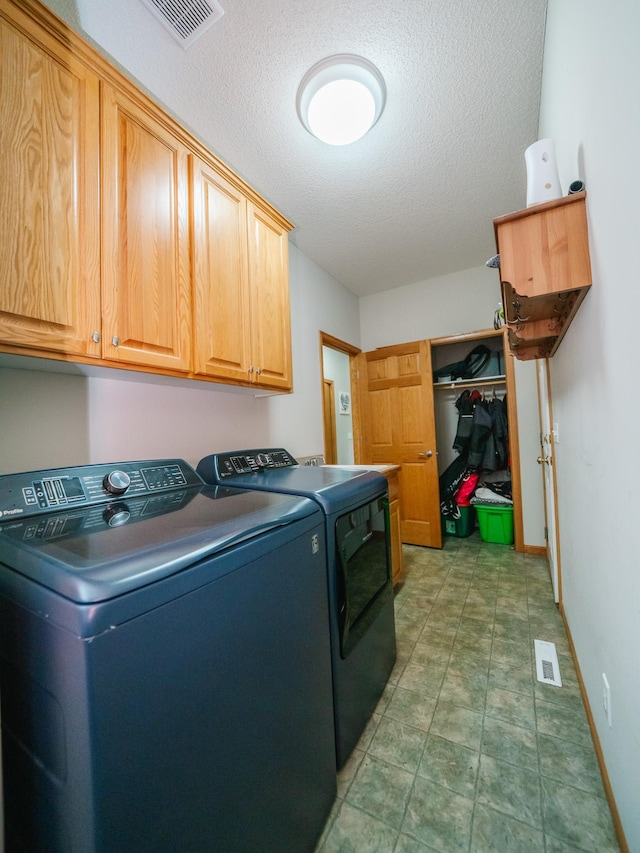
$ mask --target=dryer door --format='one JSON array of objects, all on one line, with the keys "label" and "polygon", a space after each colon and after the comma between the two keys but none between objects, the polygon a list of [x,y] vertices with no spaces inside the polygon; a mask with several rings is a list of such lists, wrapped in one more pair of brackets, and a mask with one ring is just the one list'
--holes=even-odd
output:
[{"label": "dryer door", "polygon": [[354,648],[373,622],[384,603],[384,592],[391,584],[390,538],[389,529],[389,504],[386,497],[379,497],[372,501],[339,517],[336,522],[336,544],[338,559],[338,598],[341,658],[346,658]]}]

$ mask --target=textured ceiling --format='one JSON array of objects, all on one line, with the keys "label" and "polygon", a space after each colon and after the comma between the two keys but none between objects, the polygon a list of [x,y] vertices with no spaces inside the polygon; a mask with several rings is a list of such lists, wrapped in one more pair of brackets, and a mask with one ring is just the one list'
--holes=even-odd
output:
[{"label": "textured ceiling", "polygon": [[[495,252],[492,218],[525,206],[526,178],[523,152],[537,137],[546,0],[400,0],[396,4],[369,0],[269,0],[220,0],[226,14],[185,51],[138,0],[46,0],[49,6],[113,59],[234,170],[297,226],[290,239],[296,246],[357,295],[373,293],[483,264]],[[296,93],[300,79],[315,62],[334,53],[354,53],[366,57],[381,70],[387,85],[387,104],[382,117],[370,133],[354,145],[334,148],[317,141],[301,125],[296,114]]]}]

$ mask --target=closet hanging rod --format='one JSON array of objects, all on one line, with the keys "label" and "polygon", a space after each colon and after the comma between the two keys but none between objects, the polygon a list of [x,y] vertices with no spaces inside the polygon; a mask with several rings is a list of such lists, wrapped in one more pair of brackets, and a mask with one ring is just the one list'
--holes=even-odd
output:
[{"label": "closet hanging rod", "polygon": [[502,383],[506,383],[506,376],[502,375],[496,376],[467,380],[457,380],[432,383],[434,388],[456,389],[461,388],[475,388]]}]

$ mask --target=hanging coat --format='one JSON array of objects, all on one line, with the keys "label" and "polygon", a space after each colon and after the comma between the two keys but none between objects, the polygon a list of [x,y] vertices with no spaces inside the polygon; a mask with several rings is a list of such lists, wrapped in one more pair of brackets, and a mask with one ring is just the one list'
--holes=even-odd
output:
[{"label": "hanging coat", "polygon": [[[483,463],[486,467],[485,470],[500,470],[508,467],[509,462],[508,439],[508,425],[505,402],[498,398],[494,398],[487,404],[492,423],[492,448],[487,447],[486,457]],[[490,449],[491,455],[488,454]]]},{"label": "hanging coat", "polygon": [[457,430],[453,445],[453,449],[462,454],[469,446],[473,428],[473,411],[476,404],[481,398],[479,392],[475,390],[471,392],[466,388],[456,401],[455,405],[459,412]]},{"label": "hanging coat", "polygon": [[[496,455],[493,449],[492,430],[492,418],[484,401],[479,401],[475,406],[473,411],[472,428],[472,432],[469,447],[468,463],[470,468],[477,471],[482,470],[485,462],[485,456],[487,449],[487,442],[491,439],[491,445],[489,451],[489,456]],[[492,468],[488,470],[496,470]]]}]

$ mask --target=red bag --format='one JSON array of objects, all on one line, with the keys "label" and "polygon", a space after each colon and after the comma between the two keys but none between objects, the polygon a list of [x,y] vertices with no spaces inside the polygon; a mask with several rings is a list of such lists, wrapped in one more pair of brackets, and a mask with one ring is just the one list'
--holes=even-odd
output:
[{"label": "red bag", "polygon": [[477,473],[468,472],[463,479],[462,484],[456,495],[455,499],[458,506],[471,506],[470,501],[475,491],[478,482],[479,474]]}]

